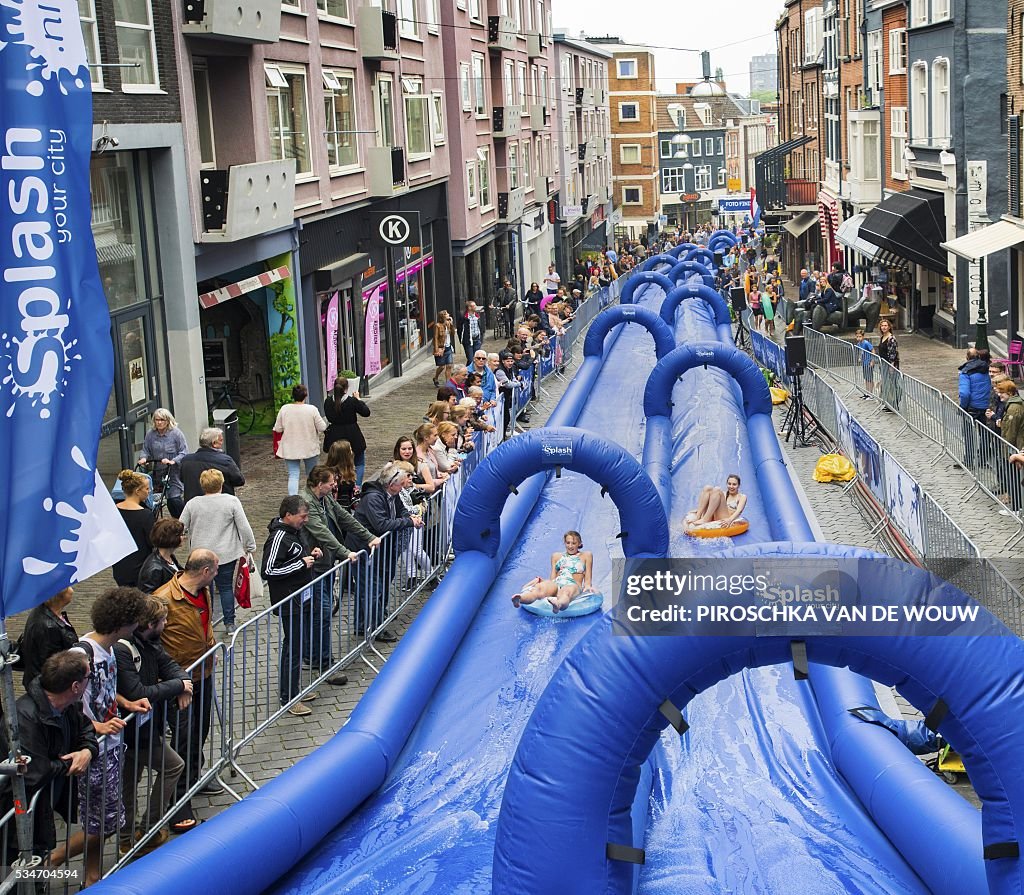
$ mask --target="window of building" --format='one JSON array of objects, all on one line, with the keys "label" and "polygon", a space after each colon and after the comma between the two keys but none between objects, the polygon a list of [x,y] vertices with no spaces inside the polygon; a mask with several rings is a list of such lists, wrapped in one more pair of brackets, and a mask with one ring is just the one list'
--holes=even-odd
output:
[{"label": "window of building", "polygon": [[727,172],[724,167],[720,167],[717,172],[717,186],[721,187],[726,185],[726,176]]},{"label": "window of building", "polygon": [[470,71],[470,65],[467,61],[459,64],[460,82],[460,93],[463,111],[468,112],[473,111],[473,95]]},{"label": "window of building", "polygon": [[806,10],[804,14],[804,64],[812,64],[819,61],[824,47],[824,21],[822,8],[818,7],[813,9]]},{"label": "window of building", "polygon": [[850,160],[850,175],[852,179],[863,181],[879,181],[879,122],[875,119],[854,118],[849,122]]},{"label": "window of building", "polygon": [[927,24],[928,18],[928,0],[911,0],[910,5],[910,17],[912,26],[918,26]]},{"label": "window of building", "polygon": [[539,95],[541,104],[547,107],[549,94],[548,87],[548,70],[546,66],[542,66],[540,69],[540,83],[539,81],[540,90]]},{"label": "window of building", "polygon": [[[620,144],[620,164],[639,164],[641,161],[641,144]],[[663,144],[669,141],[662,141]]]},{"label": "window of building", "polygon": [[200,168],[205,169],[216,168],[216,157],[211,95],[208,69],[204,60],[193,59],[193,74],[197,123],[197,131],[200,154]]},{"label": "window of building", "polygon": [[478,191],[480,207],[482,211],[493,208],[491,186],[490,153],[490,148],[485,146],[477,148],[478,162]]},{"label": "window of building", "polygon": [[296,10],[300,9],[300,0],[281,0],[283,7],[287,7]]},{"label": "window of building", "polygon": [[377,76],[376,109],[377,145],[383,147],[395,147],[394,105],[395,107],[393,79],[391,75],[380,74]]},{"label": "window of building", "polygon": [[712,177],[710,164],[695,167],[695,190],[697,192],[710,190],[712,187]]},{"label": "window of building", "polygon": [[317,0],[317,8],[319,13],[324,16],[347,20],[349,19],[348,0]]},{"label": "window of building", "polygon": [[637,68],[637,60],[633,58],[616,59],[617,69],[617,75],[619,79],[634,79],[638,77]]},{"label": "window of building", "polygon": [[516,99],[515,62],[511,59],[505,59],[503,66],[503,88],[504,106],[509,107],[516,105]]},{"label": "window of building", "polygon": [[705,138],[704,143],[704,152],[705,156],[714,156],[714,138]]},{"label": "window of building", "polygon": [[120,69],[123,92],[146,92],[159,88],[154,31],[150,3],[146,0],[120,0],[115,6],[115,22],[119,59],[119,64],[130,67]]},{"label": "window of building", "polygon": [[949,60],[944,58],[937,58],[932,65],[932,119],[931,136],[933,145],[948,147],[951,135],[950,102],[950,69]]},{"label": "window of building", "polygon": [[481,6],[481,0],[469,0],[469,11],[470,19],[478,22],[482,21]]},{"label": "window of building", "polygon": [[695,138],[690,145],[690,154],[694,157],[702,157],[702,142],[700,138]]},{"label": "window of building", "polygon": [[409,37],[418,37],[418,27],[417,0],[397,0],[397,11],[399,31],[402,36]]},{"label": "window of building", "polygon": [[101,61],[98,36],[95,6],[94,0],[78,0],[78,8],[84,40],[87,59],[90,64],[89,71],[93,89],[101,89],[103,85],[102,68],[97,66]]},{"label": "window of building", "polygon": [[908,136],[908,107],[891,107],[890,112],[890,139],[891,173],[894,179],[906,179],[907,173],[905,154]]},{"label": "window of building", "polygon": [[466,164],[466,176],[467,208],[475,208],[478,204],[477,178],[478,161],[468,161]]},{"label": "window of building", "polygon": [[888,33],[889,45],[889,74],[905,74],[907,69],[907,33],[905,28],[890,29]]},{"label": "window of building", "polygon": [[680,167],[662,169],[661,188],[661,193],[684,193],[688,191],[688,187],[686,181],[686,170]]},{"label": "window of building", "polygon": [[[674,148],[670,139],[663,139],[659,141],[659,154],[661,158],[672,158],[674,154]],[[639,162],[639,147],[637,147],[638,151],[637,153]]]},{"label": "window of building", "polygon": [[718,155],[724,155],[724,137],[718,137],[716,141],[717,144],[716,149]]},{"label": "window of building", "polygon": [[423,83],[421,78],[403,77],[402,81],[406,134],[406,146],[410,158],[429,156],[432,152],[433,137],[430,120],[431,98],[423,92]]},{"label": "window of building", "polygon": [[509,141],[507,149],[508,182],[510,190],[518,189],[520,182],[519,159],[519,144],[515,141]]},{"label": "window of building", "polygon": [[307,112],[306,74],[304,69],[266,63],[265,70],[268,84],[267,93],[271,158],[277,160],[292,158],[296,160],[296,171],[299,176],[312,173],[312,165],[310,156],[309,119]]},{"label": "window of building", "polygon": [[867,33],[867,71],[866,88],[871,91],[872,99],[875,100],[882,85],[882,30],[874,30]]},{"label": "window of building", "polygon": [[432,137],[434,145],[440,145],[446,143],[446,136],[444,112],[444,95],[442,91],[434,91],[431,95],[431,125]]},{"label": "window of building", "polygon": [[932,21],[940,21],[950,19],[950,0],[933,0]]},{"label": "window of building", "polygon": [[517,89],[521,110],[524,115],[529,114],[529,104],[530,100],[528,95],[527,80],[527,67],[525,62],[517,62],[516,71]]},{"label": "window of building", "polygon": [[482,118],[487,116],[488,107],[486,93],[485,70],[484,55],[473,53],[471,59],[474,110],[476,117]]},{"label": "window of building", "polygon": [[642,187],[636,186],[632,187],[626,186],[622,188],[622,200],[624,205],[639,205],[643,203],[642,192]]},{"label": "window of building", "polygon": [[926,62],[918,61],[912,66],[910,81],[911,115],[911,137],[914,142],[926,142],[928,135],[928,67]]},{"label": "window of building", "polygon": [[635,102],[618,103],[618,105],[620,122],[635,121],[640,121],[639,110],[639,104]]},{"label": "window of building", "polygon": [[323,74],[325,88],[324,99],[327,130],[326,137],[329,164],[333,169],[358,165],[358,146],[356,130],[355,77],[352,71],[335,71],[325,70]]},{"label": "window of building", "polygon": [[428,34],[439,34],[439,14],[437,4],[438,0],[424,0],[423,15]]},{"label": "window of building", "polygon": [[[531,153],[531,141],[527,139],[522,141],[521,147],[522,155],[522,176],[523,186],[527,189],[532,188],[534,178],[533,173]],[[529,8],[529,3],[526,7]]]}]

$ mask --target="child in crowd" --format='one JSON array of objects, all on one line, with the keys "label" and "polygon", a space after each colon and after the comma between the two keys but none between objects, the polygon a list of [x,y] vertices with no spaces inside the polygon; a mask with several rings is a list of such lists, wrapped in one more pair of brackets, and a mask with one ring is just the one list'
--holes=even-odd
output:
[{"label": "child in crowd", "polygon": [[870,400],[873,396],[874,388],[873,371],[875,364],[873,343],[867,338],[863,328],[855,331],[854,343],[861,353],[862,372],[865,386],[865,393],[861,398]]}]

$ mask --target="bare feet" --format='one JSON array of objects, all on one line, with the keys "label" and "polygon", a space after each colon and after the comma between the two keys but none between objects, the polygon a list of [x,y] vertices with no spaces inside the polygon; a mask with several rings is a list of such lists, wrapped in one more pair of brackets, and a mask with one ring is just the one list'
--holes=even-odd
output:
[{"label": "bare feet", "polygon": [[521,594],[516,594],[512,595],[511,602],[515,608],[520,608],[521,602]]}]

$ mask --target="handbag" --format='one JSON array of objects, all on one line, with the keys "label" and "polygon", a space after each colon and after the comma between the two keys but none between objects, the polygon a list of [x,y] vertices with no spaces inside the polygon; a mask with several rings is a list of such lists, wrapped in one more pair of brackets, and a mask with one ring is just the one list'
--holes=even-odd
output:
[{"label": "handbag", "polygon": [[272,434],[272,453],[275,458],[278,458],[278,454],[279,446],[284,432],[273,431]]},{"label": "handbag", "polygon": [[250,586],[251,580],[248,557],[244,555],[237,560],[234,576],[233,589],[236,602],[240,608],[251,609],[251,597]]},{"label": "handbag", "polygon": [[265,594],[263,581],[256,569],[255,563],[250,553],[248,558],[250,575],[249,576],[249,591],[250,603],[255,600],[262,600]]}]

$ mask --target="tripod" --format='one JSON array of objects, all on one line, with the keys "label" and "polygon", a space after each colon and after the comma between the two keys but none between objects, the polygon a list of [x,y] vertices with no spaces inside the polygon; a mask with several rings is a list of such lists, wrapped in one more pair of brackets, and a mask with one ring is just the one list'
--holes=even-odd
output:
[{"label": "tripod", "polygon": [[749,350],[752,346],[749,330],[745,324],[742,312],[737,312],[737,325],[734,337],[734,342],[737,348],[744,350]]},{"label": "tripod", "polygon": [[804,403],[802,393],[802,374],[796,373],[792,378],[792,388],[790,398],[790,404],[782,425],[781,432],[787,444],[791,435],[794,439],[794,447],[798,448],[812,445],[810,437],[815,426],[808,427],[804,414]]}]

